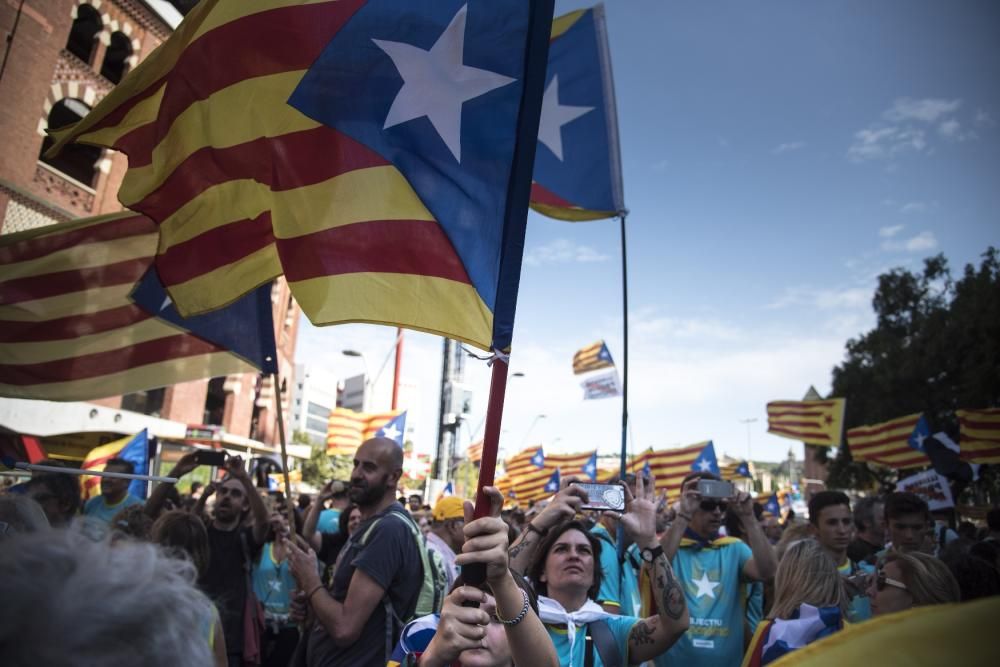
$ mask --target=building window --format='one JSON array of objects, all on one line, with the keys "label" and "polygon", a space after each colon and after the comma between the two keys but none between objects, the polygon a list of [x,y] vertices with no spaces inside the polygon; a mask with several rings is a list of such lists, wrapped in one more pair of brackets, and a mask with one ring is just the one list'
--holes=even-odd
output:
[{"label": "building window", "polygon": [[306,429],[313,432],[325,434],[327,433],[329,425],[328,421],[314,418],[315,417],[308,417],[306,421]]},{"label": "building window", "polygon": [[330,409],[315,403],[309,401],[307,408],[308,414],[314,416],[324,419],[328,419],[330,414]]},{"label": "building window", "polygon": [[[102,148],[80,144],[71,144],[64,147],[58,156],[48,159],[45,154],[55,141],[47,135],[42,144],[39,160],[88,187],[93,187],[97,171],[96,166],[102,155]],[[48,129],[54,130],[78,121],[91,111],[89,107],[80,100],[72,98],[65,98],[58,101],[52,108],[48,116]]]},{"label": "building window", "polygon": [[66,48],[71,53],[89,65],[96,46],[96,37],[102,28],[102,22],[99,13],[91,5],[83,4],[78,6],[77,15],[73,22]]},{"label": "building window", "polygon": [[129,39],[123,32],[116,32],[111,35],[110,43],[106,51],[100,74],[111,82],[116,84],[120,82],[126,72],[128,59],[132,54],[132,47]]},{"label": "building window", "polygon": [[173,5],[178,11],[182,15],[186,16],[189,11],[197,4],[198,0],[168,0],[169,4]]},{"label": "building window", "polygon": [[205,402],[203,423],[206,425],[218,425],[222,427],[225,410],[226,397],[224,388],[226,377],[211,378],[209,383]]},{"label": "building window", "polygon": [[165,388],[158,388],[149,390],[141,391],[125,395],[122,399],[122,409],[131,411],[155,417],[160,417],[164,401],[165,393]]}]

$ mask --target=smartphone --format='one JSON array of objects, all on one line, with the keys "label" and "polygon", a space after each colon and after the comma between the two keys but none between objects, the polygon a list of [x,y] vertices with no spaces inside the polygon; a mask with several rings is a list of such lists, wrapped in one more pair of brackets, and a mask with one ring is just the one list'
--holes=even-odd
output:
[{"label": "smartphone", "polygon": [[195,460],[199,465],[216,466],[221,466],[225,464],[228,454],[225,450],[203,449],[198,449],[195,454]]},{"label": "smartphone", "polygon": [[699,479],[697,486],[697,491],[703,498],[732,498],[735,494],[735,488],[732,482],[706,479]]},{"label": "smartphone", "polygon": [[604,484],[572,482],[572,484],[584,490],[588,496],[588,502],[582,505],[582,509],[618,511],[622,513],[625,509],[625,495],[623,485],[619,484]]}]

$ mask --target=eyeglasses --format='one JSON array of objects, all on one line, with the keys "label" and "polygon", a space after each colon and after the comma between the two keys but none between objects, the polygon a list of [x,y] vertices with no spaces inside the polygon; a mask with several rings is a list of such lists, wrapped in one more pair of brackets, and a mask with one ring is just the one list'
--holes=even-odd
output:
[{"label": "eyeglasses", "polygon": [[883,571],[879,571],[875,576],[875,582],[877,591],[883,591],[887,585],[903,590],[908,590],[906,585],[902,582],[892,578],[887,577]]},{"label": "eyeglasses", "polygon": [[725,501],[707,500],[702,500],[699,506],[701,510],[708,512],[713,512],[717,508],[724,513],[728,510],[728,505]]}]

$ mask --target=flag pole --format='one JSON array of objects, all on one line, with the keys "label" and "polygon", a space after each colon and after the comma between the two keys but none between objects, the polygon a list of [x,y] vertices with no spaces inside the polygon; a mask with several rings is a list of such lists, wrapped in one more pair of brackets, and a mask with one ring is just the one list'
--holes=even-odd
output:
[{"label": "flag pole", "polygon": [[288,460],[283,415],[281,389],[281,379],[277,369],[272,376],[275,384],[275,395],[277,415],[277,422],[279,437],[283,479],[286,504],[285,509],[289,523],[289,530],[291,535],[295,535],[294,507],[291,494],[290,481],[288,471]]},{"label": "flag pole", "polygon": [[33,472],[41,472],[65,474],[81,476],[90,476],[143,481],[163,482],[172,484],[178,482],[177,478],[171,477],[104,471],[100,471],[85,469],[67,468],[55,466],[33,464],[13,461],[5,458],[1,461],[7,468]]},{"label": "flag pole", "polygon": [[[626,248],[626,222],[627,212],[623,211],[619,213],[621,240],[622,293],[623,313],[623,340],[622,407],[621,428],[620,477],[624,484],[626,473],[627,442],[629,429],[628,412],[629,360],[628,309],[627,253]],[[619,522],[617,533],[617,549],[619,561],[624,557],[624,533],[622,524]]]}]

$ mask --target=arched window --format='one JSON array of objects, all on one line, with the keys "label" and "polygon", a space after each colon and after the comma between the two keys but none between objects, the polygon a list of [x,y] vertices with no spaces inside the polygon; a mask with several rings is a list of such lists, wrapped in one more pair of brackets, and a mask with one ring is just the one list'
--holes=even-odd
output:
[{"label": "arched window", "polygon": [[100,74],[111,82],[116,84],[120,82],[125,73],[128,59],[132,54],[132,47],[129,38],[121,32],[114,32],[111,37],[101,69]]},{"label": "arched window", "polygon": [[[98,147],[76,144],[67,145],[56,158],[47,158],[44,154],[54,143],[51,137],[46,136],[42,146],[40,160],[88,187],[93,187],[96,174],[96,165],[102,154],[102,149]],[[64,98],[54,105],[48,116],[48,129],[53,130],[78,121],[90,111],[89,107],[80,100],[72,98]]]},{"label": "arched window", "polygon": [[98,11],[91,6],[86,4],[78,5],[77,16],[73,22],[66,48],[70,52],[74,54],[84,62],[90,64],[95,45],[95,37],[102,28],[102,22]]}]

